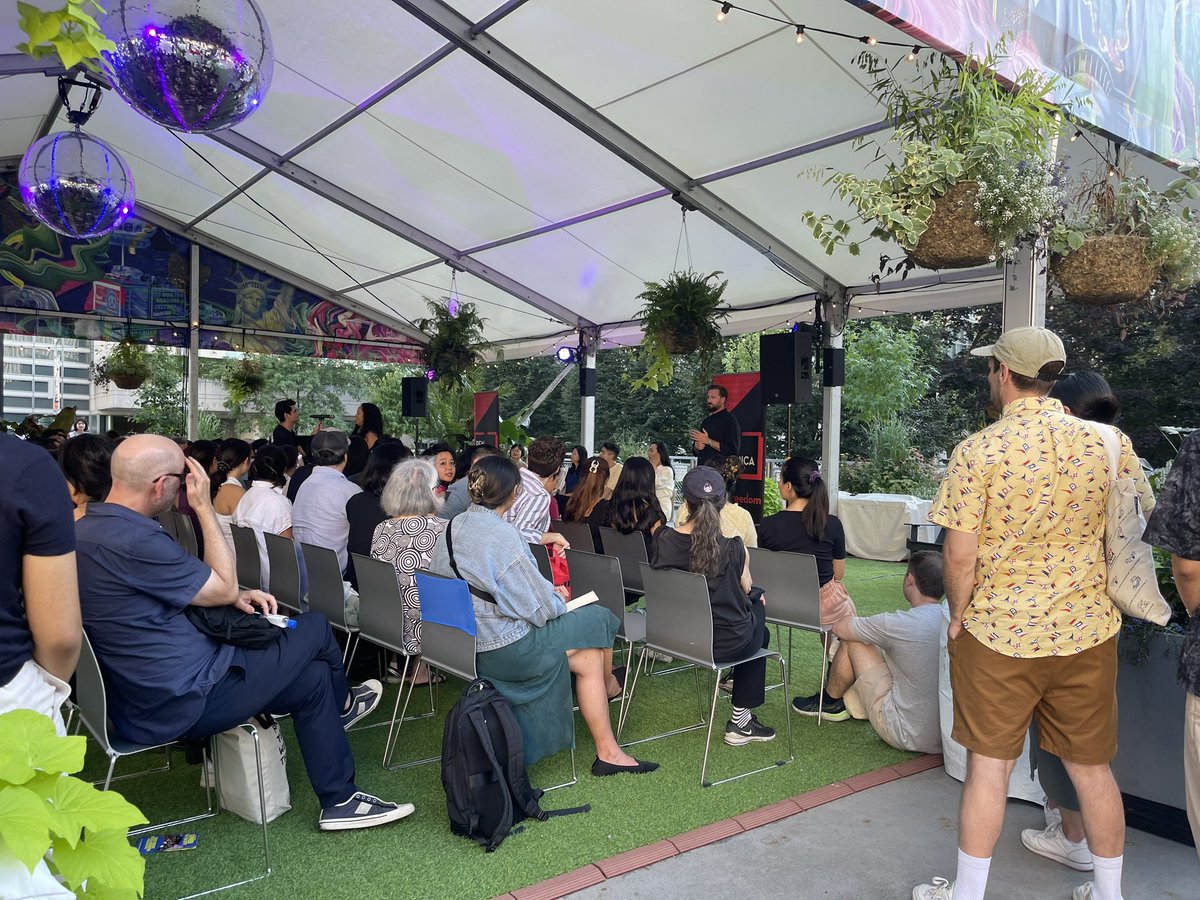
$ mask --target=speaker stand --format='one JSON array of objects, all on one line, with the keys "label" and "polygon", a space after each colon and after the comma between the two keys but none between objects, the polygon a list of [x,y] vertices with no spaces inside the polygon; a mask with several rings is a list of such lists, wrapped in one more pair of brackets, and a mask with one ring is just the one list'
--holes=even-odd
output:
[{"label": "speaker stand", "polygon": [[787,409],[787,434],[786,438],[787,448],[787,455],[789,458],[792,454],[792,418],[793,404],[789,403]]}]

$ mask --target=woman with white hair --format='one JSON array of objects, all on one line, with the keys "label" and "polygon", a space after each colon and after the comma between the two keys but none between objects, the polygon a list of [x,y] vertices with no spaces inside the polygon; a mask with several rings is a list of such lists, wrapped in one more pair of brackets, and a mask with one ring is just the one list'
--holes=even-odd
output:
[{"label": "woman with white hair", "polygon": [[[403,601],[404,631],[404,648],[406,655],[416,657],[417,665],[409,677],[417,686],[428,683],[431,676],[428,667],[419,661],[421,629],[419,597],[414,578],[416,570],[427,567],[434,546],[448,523],[436,516],[443,502],[435,491],[439,478],[434,467],[426,458],[407,458],[397,464],[388,479],[380,498],[383,509],[390,517],[376,527],[371,544],[371,557],[393,564]],[[397,661],[394,657],[388,667],[388,682],[399,683],[401,676]],[[446,680],[440,675],[434,678],[435,683]]]}]

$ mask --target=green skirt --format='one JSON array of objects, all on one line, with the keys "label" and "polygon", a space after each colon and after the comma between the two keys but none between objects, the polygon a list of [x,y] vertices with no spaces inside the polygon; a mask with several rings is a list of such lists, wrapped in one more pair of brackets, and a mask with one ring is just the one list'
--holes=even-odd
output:
[{"label": "green skirt", "polygon": [[555,618],[542,627],[534,627],[521,639],[504,647],[479,653],[477,657],[478,676],[488,679],[511,704],[522,731],[525,762],[527,767],[544,757],[573,746],[574,734],[571,683],[566,651],[572,649],[611,648],[619,627],[618,619],[602,605],[593,604]]}]

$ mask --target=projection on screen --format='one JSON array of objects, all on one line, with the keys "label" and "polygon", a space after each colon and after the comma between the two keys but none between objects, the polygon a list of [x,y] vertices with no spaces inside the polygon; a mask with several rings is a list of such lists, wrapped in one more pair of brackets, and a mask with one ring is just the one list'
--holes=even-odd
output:
[{"label": "projection on screen", "polygon": [[1073,81],[1072,96],[1089,96],[1092,105],[1078,108],[1081,118],[1164,159],[1188,161],[1196,159],[1200,135],[1198,124],[1196,88],[1200,80],[1200,4],[1175,0],[875,0],[852,0],[864,8],[881,11],[885,20],[931,43],[959,51],[980,50],[1006,32],[1017,36],[1012,49],[1015,65],[1038,65]]}]

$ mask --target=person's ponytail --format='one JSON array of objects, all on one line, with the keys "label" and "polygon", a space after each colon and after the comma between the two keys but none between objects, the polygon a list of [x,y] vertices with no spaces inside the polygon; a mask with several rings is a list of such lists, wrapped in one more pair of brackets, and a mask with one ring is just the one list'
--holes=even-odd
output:
[{"label": "person's ponytail", "polygon": [[781,480],[790,485],[798,498],[806,500],[806,505],[801,512],[801,522],[805,530],[814,541],[819,541],[823,538],[829,515],[829,497],[827,488],[815,460],[799,456],[791,456],[785,462],[780,473]]},{"label": "person's ponytail", "polygon": [[213,464],[213,470],[210,476],[210,496],[214,501],[220,488],[228,480],[229,474],[232,470],[242,465],[252,454],[250,445],[245,441],[238,439],[230,439],[221,443],[216,452]]},{"label": "person's ponytail", "polygon": [[721,549],[719,540],[722,534],[720,516],[720,507],[724,505],[723,498],[716,500],[694,501],[690,499],[685,501],[688,508],[688,523],[691,527],[691,546],[689,554],[689,569],[693,572],[714,578],[720,573]]}]

